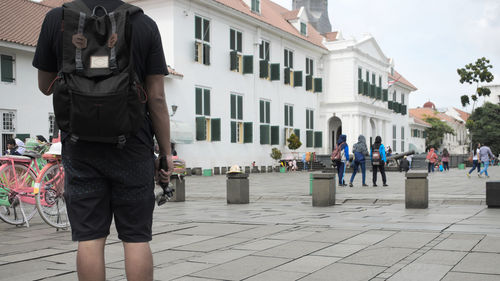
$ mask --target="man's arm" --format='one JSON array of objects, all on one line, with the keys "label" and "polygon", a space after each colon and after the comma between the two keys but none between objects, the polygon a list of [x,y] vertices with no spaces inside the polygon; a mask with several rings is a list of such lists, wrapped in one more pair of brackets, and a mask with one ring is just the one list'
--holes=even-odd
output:
[{"label": "man's arm", "polygon": [[162,172],[160,174],[160,181],[167,182],[173,170],[173,165],[171,152],[170,135],[170,123],[169,114],[164,91],[164,75],[146,75],[146,90],[148,97],[147,104],[152,121],[155,134],[159,146],[160,156],[166,156],[167,158],[168,171]]},{"label": "man's arm", "polygon": [[51,85],[57,75],[57,73],[53,72],[48,72],[40,70],[38,70],[38,86],[40,90],[43,94],[48,96],[48,95],[52,94],[52,89]]}]

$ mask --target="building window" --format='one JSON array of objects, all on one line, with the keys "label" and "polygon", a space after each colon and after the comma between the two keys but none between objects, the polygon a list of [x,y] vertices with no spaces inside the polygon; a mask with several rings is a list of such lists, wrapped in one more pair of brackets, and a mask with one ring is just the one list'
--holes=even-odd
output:
[{"label": "building window", "polygon": [[206,19],[199,16],[195,16],[195,61],[206,65],[210,65],[210,20]]},{"label": "building window", "polygon": [[314,111],[311,109],[306,109],[306,129],[314,130]]},{"label": "building window", "polygon": [[404,105],[405,103],[405,94],[403,93],[401,93],[401,104]]},{"label": "building window", "polygon": [[261,39],[261,43],[259,46],[259,58],[262,60],[270,61],[270,44],[268,41],[262,40]]},{"label": "building window", "polygon": [[375,85],[376,81],[375,82],[376,78],[376,75],[374,74],[372,74],[372,85]]},{"label": "building window", "polygon": [[393,144],[392,151],[395,152],[396,152],[397,146],[396,137],[397,139],[397,129],[396,125],[393,125]]},{"label": "building window", "polygon": [[260,0],[252,0],[251,5],[251,9],[253,12],[260,13]]},{"label": "building window", "polygon": [[322,147],[322,132],[314,132],[314,110],[310,109],[306,109],[306,147]]},{"label": "building window", "polygon": [[211,92],[209,88],[195,87],[195,98],[196,132],[196,140],[201,141],[220,141],[220,118],[215,118],[211,117],[210,107],[210,100]]},{"label": "building window", "polygon": [[302,35],[306,36],[307,34],[307,24],[302,22],[300,24],[300,31]]},{"label": "building window", "polygon": [[362,69],[360,68],[358,68],[358,80],[362,80]]},{"label": "building window", "polygon": [[13,57],[8,55],[1,55],[0,58],[0,63],[1,81],[11,83],[15,81],[14,72],[14,63],[15,61]]},{"label": "building window", "polygon": [[284,123],[285,127],[293,127],[293,105],[285,105],[284,112]]},{"label": "building window", "polygon": [[382,78],[383,77],[379,76],[379,87],[382,87]]},{"label": "building window", "polygon": [[253,140],[252,132],[253,134],[253,122],[243,122],[243,96],[236,94],[230,94],[230,114],[231,119],[230,123],[231,131],[231,143],[251,143]]},{"label": "building window", "polygon": [[370,79],[369,81],[369,72],[367,69],[366,74],[366,80],[365,81],[369,83]]},{"label": "building window", "polygon": [[49,134],[47,135],[51,136],[54,135],[55,118],[55,115],[53,113],[49,113],[49,119],[48,117],[49,125]]},{"label": "building window", "polygon": [[270,101],[260,100],[259,104],[260,110],[260,144],[279,144],[279,126],[270,126]]},{"label": "building window", "polygon": [[284,64],[285,68],[288,68],[293,69],[293,58],[294,54],[293,51],[286,49],[284,51]]},{"label": "building window", "polygon": [[13,112],[4,112],[2,115],[2,119],[3,123],[2,128],[3,126],[3,131],[14,132],[15,130],[15,125],[14,127],[15,119],[15,113]]},{"label": "building window", "polygon": [[230,51],[231,70],[234,71],[241,73],[243,70],[243,66],[242,45],[242,32],[232,29],[230,29],[230,47],[231,53]]},{"label": "building window", "polygon": [[393,101],[396,102],[397,100],[396,95],[396,91],[394,91],[393,94]]},{"label": "building window", "polygon": [[401,152],[404,152],[405,150],[405,140],[404,142],[405,136],[405,131],[404,129],[406,128],[402,127],[401,128]]},{"label": "building window", "polygon": [[306,76],[313,76],[314,74],[314,60],[309,58],[306,58]]}]

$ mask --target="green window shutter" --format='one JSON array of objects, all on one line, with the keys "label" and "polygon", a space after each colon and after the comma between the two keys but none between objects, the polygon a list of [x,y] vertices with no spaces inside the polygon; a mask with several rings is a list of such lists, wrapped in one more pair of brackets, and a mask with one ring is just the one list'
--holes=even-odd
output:
[{"label": "green window shutter", "polygon": [[231,143],[236,143],[236,130],[237,122],[233,121],[231,121]]},{"label": "green window shutter", "polygon": [[313,131],[309,130],[307,130],[306,133],[306,147],[313,147],[313,140],[314,136]]},{"label": "green window shutter", "polygon": [[322,92],[322,78],[314,78],[314,92]]},{"label": "green window shutter", "polygon": [[363,94],[363,81],[360,79],[358,79],[358,94]]},{"label": "green window shutter", "polygon": [[198,115],[203,115],[203,111],[202,96],[202,89],[200,88],[196,88],[195,91],[195,108],[196,106],[195,113]]},{"label": "green window shutter", "polygon": [[314,111],[312,110],[309,111],[310,115],[309,119],[310,123],[310,129],[313,129],[314,127]]},{"label": "green window shutter", "polygon": [[284,125],[287,126],[288,126],[289,121],[288,118],[288,114],[289,106],[287,105],[285,105],[284,114]]},{"label": "green window shutter", "polygon": [[261,100],[260,101],[259,105],[260,109],[260,123],[264,123],[265,121],[265,102]]},{"label": "green window shutter", "polygon": [[293,126],[293,107],[291,106],[289,106],[289,112],[290,112],[289,117],[290,121],[289,119],[289,126]]},{"label": "green window shutter", "polygon": [[236,48],[235,39],[236,41],[235,34],[235,30],[231,29],[230,30],[230,50],[235,50]]},{"label": "green window shutter", "polygon": [[211,141],[220,141],[221,139],[221,119],[219,118],[215,119],[211,119]]},{"label": "green window shutter", "polygon": [[210,21],[206,19],[203,19],[203,41],[210,42]]},{"label": "green window shutter", "polygon": [[269,62],[266,60],[260,60],[259,65],[260,63],[260,70],[259,77],[262,78],[268,78],[269,76]]},{"label": "green window shutter", "polygon": [[308,91],[312,90],[313,86],[312,83],[313,85],[313,77],[311,75],[307,75],[309,76],[306,76],[306,90]]},{"label": "green window shutter", "polygon": [[206,140],[206,121],[205,117],[196,117],[196,140],[203,141],[201,140]]},{"label": "green window shutter", "polygon": [[206,116],[210,116],[210,90],[208,89],[204,89],[204,115]]},{"label": "green window shutter", "polygon": [[309,125],[310,123],[310,117],[309,110],[306,110],[306,129],[310,129]]},{"label": "green window shutter", "polygon": [[210,65],[210,46],[207,44],[203,44],[203,64],[208,65]]},{"label": "green window shutter", "polygon": [[271,81],[281,80],[280,79],[280,64],[278,63],[276,64],[271,64]]},{"label": "green window shutter", "polygon": [[314,147],[317,148],[323,147],[322,146],[322,133],[321,131],[318,131],[314,132]]},{"label": "green window shutter", "polygon": [[290,68],[285,68],[284,71],[284,84],[288,84],[286,85],[290,84]]},{"label": "green window shutter", "polygon": [[237,70],[238,68],[237,64],[238,62],[237,52],[235,51],[231,51],[230,54],[230,70]]},{"label": "green window shutter", "polygon": [[427,131],[424,131],[423,134],[423,138],[427,138]]},{"label": "green window shutter", "polygon": [[270,126],[268,125],[260,125],[260,144],[270,144],[270,140],[269,136],[270,130]]},{"label": "green window shutter", "polygon": [[243,118],[243,97],[241,96],[237,96],[237,119],[242,120]]},{"label": "green window shutter", "polygon": [[377,92],[376,97],[376,99],[381,100],[382,98],[381,88],[380,87],[376,87],[376,94]]},{"label": "green window shutter", "polygon": [[5,55],[1,55],[1,63],[0,67],[1,73],[1,81],[4,82],[12,82],[15,80],[14,77],[13,68],[14,60],[12,56]]},{"label": "green window shutter", "polygon": [[365,96],[369,96],[369,86],[368,82],[364,81],[366,82],[363,82],[363,93]]},{"label": "green window shutter", "polygon": [[301,87],[302,85],[302,71],[294,71],[294,87]]},{"label": "green window shutter", "polygon": [[402,110],[401,110],[403,115],[406,115],[407,113],[407,106],[406,105],[402,105]]},{"label": "green window shutter", "polygon": [[253,141],[253,123],[251,122],[245,122],[244,125],[244,143],[252,143]]},{"label": "green window shutter", "polygon": [[271,145],[279,145],[279,126],[271,126]]},{"label": "green window shutter", "polygon": [[370,85],[370,97],[375,98],[376,96],[376,90],[375,85]]},{"label": "green window shutter", "polygon": [[266,121],[265,119],[266,123],[268,123],[269,125],[270,121],[270,102],[265,102],[266,112],[265,110],[266,114]]},{"label": "green window shutter", "polygon": [[300,129],[294,129],[294,133],[299,139],[300,141]]},{"label": "green window shutter", "polygon": [[230,118],[232,119],[236,119],[236,95],[230,95]]},{"label": "green window shutter", "polygon": [[202,19],[200,17],[196,16],[195,17],[195,38],[201,40],[202,38],[201,33]]},{"label": "green window shutter", "polygon": [[236,33],[237,37],[237,45],[236,47],[237,51],[242,52],[242,33],[240,32],[238,32]]},{"label": "green window shutter", "polygon": [[198,46],[199,43],[195,41],[194,44],[194,52],[195,50],[194,58],[195,62],[199,62],[199,55],[200,57]]},{"label": "green window shutter", "polygon": [[388,101],[388,109],[393,109],[393,101]]},{"label": "green window shutter", "polygon": [[253,56],[251,55],[245,55],[247,56],[243,56],[243,74],[249,74],[253,73]]},{"label": "green window shutter", "polygon": [[383,89],[383,101],[388,101],[388,90],[387,89]]}]

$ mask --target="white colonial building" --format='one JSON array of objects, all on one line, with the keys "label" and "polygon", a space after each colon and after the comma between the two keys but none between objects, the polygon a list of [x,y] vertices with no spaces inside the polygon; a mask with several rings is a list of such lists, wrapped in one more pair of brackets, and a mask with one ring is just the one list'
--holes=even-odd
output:
[{"label": "white colonial building", "polygon": [[415,87],[394,70],[394,66],[391,60],[385,56],[374,38],[370,34],[359,40],[353,39],[344,39],[340,33],[333,32],[326,35],[325,45],[328,49],[329,53],[324,60],[325,70],[325,94],[320,96],[321,106],[321,123],[325,132],[323,152],[328,153],[334,147],[340,134],[347,134],[347,144],[355,144],[360,134],[365,136],[369,144],[374,142],[376,136],[381,136],[386,147],[393,146],[393,152],[402,152],[408,150],[408,141],[409,133],[407,107],[410,92],[415,91]]},{"label": "white colonial building", "polygon": [[491,85],[486,85],[485,87],[489,88],[491,92],[489,96],[485,97],[484,100],[486,102],[490,102],[496,104],[500,104],[500,84],[493,84]]},{"label": "white colonial building", "polygon": [[44,96],[38,89],[37,70],[32,66],[32,62],[40,28],[44,17],[50,8],[34,2],[6,0],[0,2],[0,71],[1,75],[0,84],[0,147],[3,152],[6,148],[6,140],[13,137],[17,137],[23,140],[28,137],[34,137],[41,134],[48,139],[53,123],[52,98]]}]

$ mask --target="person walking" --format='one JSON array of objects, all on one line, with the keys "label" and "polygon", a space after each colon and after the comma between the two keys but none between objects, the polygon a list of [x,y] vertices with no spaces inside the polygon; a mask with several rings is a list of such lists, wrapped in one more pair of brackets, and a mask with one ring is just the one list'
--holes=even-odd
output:
[{"label": "person walking", "polygon": [[469,159],[473,160],[472,161],[472,168],[467,172],[467,176],[470,177],[470,175],[476,168],[479,176],[480,169],[479,154],[481,145],[479,142],[477,145],[477,148],[472,151],[471,150],[471,155]]},{"label": "person walking", "polygon": [[449,163],[450,155],[447,149],[445,148],[444,148],[441,155],[441,159],[443,170],[444,171],[449,171]]},{"label": "person walking", "polygon": [[353,181],[359,168],[361,168],[362,178],[362,186],[368,186],[365,182],[366,174],[365,155],[368,155],[368,152],[366,144],[366,140],[364,136],[359,134],[358,141],[353,147],[354,158],[353,165],[353,173],[350,179],[349,186],[353,188]]},{"label": "person walking", "polygon": [[372,179],[374,188],[375,187],[377,187],[377,170],[379,170],[381,174],[382,178],[383,186],[388,186],[387,184],[385,170],[386,157],[385,148],[383,144],[380,136],[377,136],[373,145],[371,149],[370,155],[372,164],[373,172],[373,177]]},{"label": "person walking", "polygon": [[428,153],[427,152],[426,160],[428,163],[428,171],[429,173],[434,172],[434,168],[436,163],[438,159],[438,157],[434,150],[435,149],[431,147]]},{"label": "person walking", "polygon": [[495,159],[495,157],[489,147],[485,145],[484,145],[480,148],[479,157],[480,161],[485,164],[483,168],[478,175],[478,177],[481,177],[483,173],[485,174],[486,178],[489,178],[488,171],[488,167],[491,161]]},{"label": "person walking", "polygon": [[348,146],[346,142],[346,135],[340,135],[338,140],[337,142],[337,146],[334,151],[334,154],[338,154],[337,169],[339,181],[339,186],[347,186],[345,183],[344,177],[345,173],[346,165],[349,160],[349,153]]},{"label": "person walking", "polygon": [[[170,139],[170,121],[164,90],[164,76],[168,74],[160,34],[156,23],[138,8],[118,0],[76,0],[48,12],[42,25],[33,63],[38,70],[38,85],[42,93],[48,96],[54,93],[54,110],[57,123],[62,132],[62,153],[65,176],[64,195],[71,228],[72,240],[78,242],[76,269],[79,280],[106,280],[105,251],[106,239],[110,232],[110,225],[113,220],[124,249],[124,263],[127,280],[153,280],[153,260],[149,243],[152,239],[152,218],[155,201],[154,189],[155,173],[159,182],[168,183],[173,167]],[[92,97],[71,94],[68,87],[92,93],[99,87],[111,93],[124,93],[125,104],[120,102],[124,98],[97,104],[89,101],[78,105],[95,108],[79,113],[76,107],[79,99],[88,99]],[[155,168],[154,149],[153,134],[159,142],[159,159],[166,159],[167,170]],[[119,130],[123,126],[127,126],[126,133],[113,135],[112,139],[99,133]],[[100,112],[106,116],[96,121],[88,116]],[[115,79],[113,83],[100,83],[101,79]],[[120,107],[120,114],[110,114]],[[104,128],[105,124],[121,124]],[[74,128],[85,128],[84,133]],[[78,79],[78,85],[72,83],[74,79]],[[93,75],[100,79],[88,79]],[[102,51],[97,54],[91,52],[96,50]],[[73,118],[68,122],[69,114]]]}]

